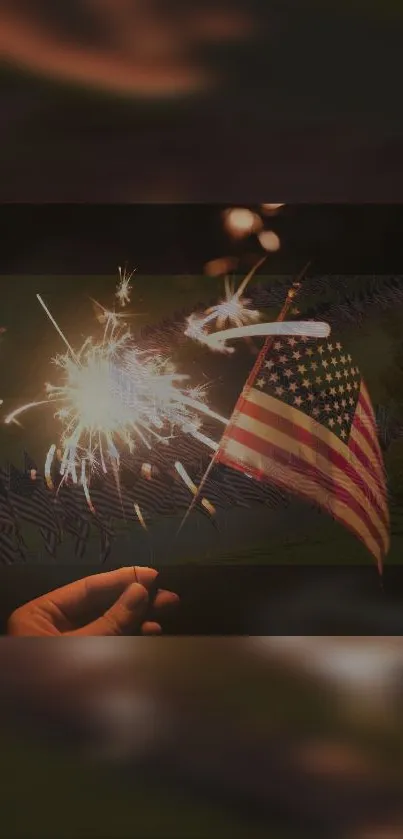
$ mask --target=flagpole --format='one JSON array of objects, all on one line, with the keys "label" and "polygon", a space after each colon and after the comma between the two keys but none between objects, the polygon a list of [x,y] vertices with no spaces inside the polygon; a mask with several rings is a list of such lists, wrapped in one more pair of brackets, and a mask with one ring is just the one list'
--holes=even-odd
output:
[{"label": "flagpole", "polygon": [[[283,306],[277,318],[277,322],[284,322],[292,305],[300,290],[302,283],[307,271],[311,265],[311,261],[308,261],[290,288]],[[221,445],[214,454],[205,472],[189,507],[178,529],[177,534],[179,534],[198,501],[204,486],[213,468],[217,463],[219,459]],[[252,381],[254,380],[256,372],[265,356],[272,346],[277,336],[272,335],[267,337],[243,389],[243,393],[249,388]],[[222,440],[232,426],[239,411],[239,407],[238,410],[234,411],[225,431]]]}]

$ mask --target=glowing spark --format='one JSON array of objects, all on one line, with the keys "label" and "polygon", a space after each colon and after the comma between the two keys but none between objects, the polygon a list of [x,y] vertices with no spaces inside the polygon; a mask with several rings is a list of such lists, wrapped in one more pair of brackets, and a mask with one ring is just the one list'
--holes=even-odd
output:
[{"label": "glowing spark", "polygon": [[143,463],[141,469],[141,473],[144,478],[148,480],[152,480],[152,465],[148,463]]},{"label": "glowing spark", "polygon": [[28,403],[16,409],[7,416],[4,420],[5,424],[10,424],[16,422],[16,418],[21,414],[32,408],[48,404],[48,399],[39,401]]},{"label": "glowing spark", "polygon": [[193,313],[188,319],[185,335],[201,343],[209,343],[207,339],[209,334],[206,327],[214,322],[217,330],[222,330],[226,327],[231,325],[238,328],[258,322],[261,318],[260,313],[250,307],[250,301],[244,298],[243,294],[258,268],[262,265],[267,257],[263,257],[252,269],[242,282],[237,290],[234,289],[234,284],[230,282],[228,278],[225,279],[225,298],[215,306],[207,309],[202,317],[198,317]]},{"label": "glowing spark", "polygon": [[45,473],[45,480],[47,485],[50,490],[54,490],[54,485],[51,476],[51,469],[55,455],[56,451],[56,445],[53,444],[50,448],[48,452],[46,457],[44,475]]},{"label": "glowing spark", "polygon": [[127,274],[125,268],[122,273],[122,270],[119,266],[119,282],[117,286],[116,293],[116,297],[123,308],[126,304],[130,303],[130,295],[132,288],[130,282],[134,273],[134,270],[131,274]]},{"label": "glowing spark", "polygon": [[[106,324],[100,343],[88,337],[77,352],[71,346],[39,295],[38,300],[69,351],[55,360],[63,378],[61,383],[46,385],[47,399],[25,405],[14,410],[4,421],[9,424],[25,411],[41,405],[56,406],[55,418],[61,423],[59,462],[61,476],[64,482],[70,477],[73,482],[82,485],[89,508],[94,512],[90,496],[91,473],[101,470],[106,474],[109,463],[118,483],[119,451],[125,446],[132,454],[138,446],[152,450],[154,444],[161,442],[169,443],[179,433],[189,434],[212,448],[216,444],[200,431],[201,417],[205,416],[226,425],[229,420],[209,408],[203,401],[203,388],[186,388],[185,383],[188,377],[177,373],[170,360],[153,352],[145,353],[135,344],[129,331],[117,333],[115,321],[111,320]],[[48,486],[54,488],[51,473],[57,446],[51,445],[46,458],[45,473]]]},{"label": "glowing spark", "polygon": [[206,338],[206,343],[213,349],[226,352],[233,352],[233,348],[226,347],[226,341],[233,339],[256,336],[285,335],[297,335],[315,338],[327,338],[330,334],[330,326],[322,322],[310,321],[280,322],[276,321],[261,324],[246,326],[239,328],[234,328],[214,333],[210,333]]},{"label": "glowing spark", "polygon": [[[196,496],[198,491],[197,487],[192,480],[186,471],[182,463],[176,460],[175,467],[177,472],[193,495]],[[202,506],[212,515],[216,513],[214,506],[206,498],[202,498],[201,501]]]},{"label": "glowing spark", "polygon": [[57,323],[54,319],[49,310],[45,304],[41,296],[38,293],[36,296],[52,324],[67,347],[71,354],[73,358],[76,358],[74,351],[68,341],[64,334]]},{"label": "glowing spark", "polygon": [[95,307],[97,307],[97,313],[96,317],[100,324],[105,326],[105,330],[111,329],[112,333],[119,327],[121,319],[128,316],[120,313],[117,313],[113,310],[109,310],[102,306],[99,302],[92,298],[90,298]]},{"label": "glowing spark", "polygon": [[81,464],[81,482],[87,503],[92,513],[95,513],[95,509],[92,503],[89,492],[86,471],[86,460],[87,459],[83,458]]},{"label": "glowing spark", "polygon": [[136,503],[134,503],[134,509],[138,518],[143,529],[147,531],[147,527],[139,505]]}]

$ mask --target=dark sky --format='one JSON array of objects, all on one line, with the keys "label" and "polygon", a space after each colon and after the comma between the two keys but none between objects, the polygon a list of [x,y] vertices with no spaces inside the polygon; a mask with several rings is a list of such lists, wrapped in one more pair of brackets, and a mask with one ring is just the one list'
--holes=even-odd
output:
[{"label": "dark sky", "polygon": [[398,4],[389,1],[369,4],[345,2],[324,4],[314,0],[280,0],[271,4],[263,0],[239,0],[237,7],[248,7],[257,25],[253,39],[229,49],[210,49],[204,57],[209,66],[222,69],[223,81],[213,94],[183,101],[148,103],[143,100],[123,100],[43,81],[8,68],[2,73],[2,154],[0,158],[0,199],[12,201],[92,201],[181,200],[211,201],[268,200],[301,201],[400,201],[402,193],[401,159],[403,144],[403,125],[400,93],[402,20]]},{"label": "dark sky", "polygon": [[[232,254],[263,253],[255,237],[237,244],[231,241],[223,227],[222,212],[229,205],[199,204],[87,205],[35,205],[0,205],[1,240],[0,245],[0,269],[2,274],[115,274],[118,265],[127,263],[141,273],[160,274],[202,273],[205,263],[212,259]],[[282,246],[279,252],[270,256],[266,266],[269,273],[290,273],[300,270],[307,260],[312,260],[313,270],[319,273],[403,273],[403,205],[350,205],[314,204],[310,205],[288,205],[275,217],[266,223],[280,235]]]}]

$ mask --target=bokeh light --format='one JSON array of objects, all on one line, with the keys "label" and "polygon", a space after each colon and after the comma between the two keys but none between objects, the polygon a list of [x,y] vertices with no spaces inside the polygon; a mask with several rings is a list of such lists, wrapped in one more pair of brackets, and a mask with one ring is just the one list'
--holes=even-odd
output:
[{"label": "bokeh light", "polygon": [[264,250],[271,252],[277,252],[280,248],[280,240],[278,235],[274,231],[268,230],[263,230],[258,237],[260,243]]},{"label": "bokeh light", "polygon": [[224,216],[224,221],[225,227],[232,237],[237,238],[243,238],[259,231],[263,225],[261,218],[249,209],[240,207],[229,209]]}]

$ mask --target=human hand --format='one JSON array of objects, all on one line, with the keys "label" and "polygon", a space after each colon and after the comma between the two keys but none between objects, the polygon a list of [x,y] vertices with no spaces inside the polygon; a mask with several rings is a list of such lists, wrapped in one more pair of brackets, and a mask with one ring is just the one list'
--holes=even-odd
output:
[{"label": "human hand", "polygon": [[[74,582],[35,599],[18,608],[11,616],[8,623],[8,634],[14,636],[64,636],[68,637],[87,636],[155,635],[162,631],[160,623],[156,620],[144,620],[149,604],[149,592],[157,577],[155,569],[139,567],[124,567],[113,571],[94,575]],[[159,619],[160,613],[177,603],[179,599],[175,593],[159,589],[153,603],[151,618]]]}]

